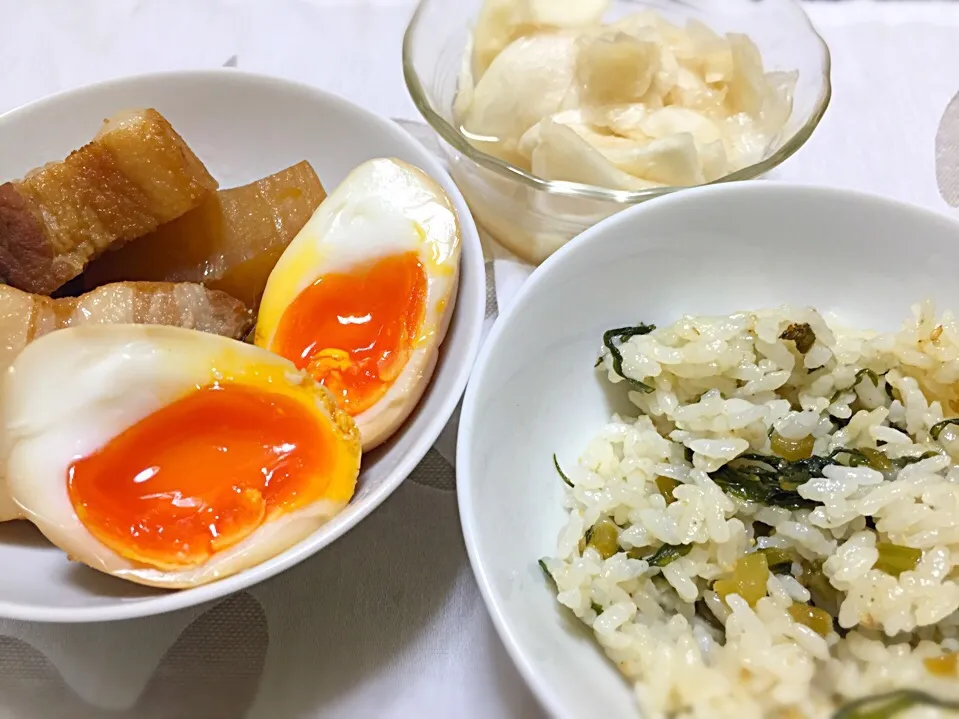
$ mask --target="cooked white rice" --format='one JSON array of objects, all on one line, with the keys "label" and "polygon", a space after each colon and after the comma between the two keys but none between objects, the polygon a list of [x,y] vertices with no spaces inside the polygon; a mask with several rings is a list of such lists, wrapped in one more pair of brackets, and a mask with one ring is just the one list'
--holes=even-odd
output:
[{"label": "cooked white rice", "polygon": [[[951,313],[938,319],[927,302],[894,334],[844,329],[810,309],[780,308],[715,318],[686,317],[670,327],[614,343],[622,354],[622,373],[653,391],[628,391],[639,418],[614,417],[589,444],[577,465],[565,468],[572,486],[565,495],[570,518],[559,538],[557,553],[542,563],[555,582],[559,601],[594,630],[597,641],[632,684],[645,717],[827,718],[853,700],[897,690],[919,690],[941,700],[959,701],[955,656],[959,646],[959,426],[932,429],[944,419],[959,415],[959,324]],[[772,441],[788,447],[790,440],[824,457],[840,448],[866,450],[865,455],[836,454],[835,462],[784,488],[806,508],[786,508],[747,501],[716,483],[717,469],[758,466],[735,458],[744,453],[773,455]],[[765,596],[750,603],[735,591],[720,597],[713,582],[741,578],[735,567],[740,557],[771,548],[784,549],[792,559],[765,574]],[[794,618],[794,603],[830,611],[824,635]],[[650,553],[664,545],[692,545],[688,553],[661,567],[650,565]],[[945,708],[916,704],[902,693],[899,717],[945,716]],[[781,338],[789,326],[812,330],[816,341],[801,354],[796,341]],[[630,389],[607,347],[601,368],[611,381]],[[905,547],[906,563],[884,572],[879,553]],[[615,522],[612,548],[603,545],[601,524],[608,528]],[[671,492],[661,477],[679,481]]]}]

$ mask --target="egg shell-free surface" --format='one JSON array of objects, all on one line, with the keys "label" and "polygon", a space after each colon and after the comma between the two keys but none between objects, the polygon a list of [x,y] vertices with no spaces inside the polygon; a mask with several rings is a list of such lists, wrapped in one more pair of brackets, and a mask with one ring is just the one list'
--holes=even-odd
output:
[{"label": "egg shell-free surface", "polygon": [[626,210],[574,239],[537,269],[491,332],[478,361],[462,411],[458,437],[457,485],[460,514],[471,563],[496,628],[520,671],[553,717],[639,717],[634,694],[584,626],[559,605],[536,560],[555,552],[558,536],[567,519],[563,506],[564,485],[552,462],[555,452],[562,467],[572,467],[588,443],[615,412],[636,416],[622,385],[613,388],[594,366],[605,330],[644,322],[665,325],[685,315],[714,315],[791,304],[838,314],[848,326],[893,331],[908,317],[913,304],[930,297],[940,311],[958,310],[959,224],[950,218],[891,201],[854,192],[767,182],[746,182],[693,189]]},{"label": "egg shell-free surface", "polygon": [[485,280],[481,245],[464,199],[437,160],[396,124],[330,94],[308,86],[231,69],[166,73],[121,79],[63,93],[26,106],[0,117],[0,145],[3,149],[3,179],[22,176],[32,168],[60,158],[89,141],[105,118],[127,107],[154,107],[169,120],[224,188],[249,183],[302,160],[309,161],[326,187],[334,188],[360,163],[378,157],[395,157],[421,168],[449,194],[460,218],[463,246],[456,306],[433,379],[416,410],[390,442],[364,456],[356,494],[347,508],[306,540],[254,568],[206,586],[173,593],[134,585],[74,564],[22,521],[0,525],[0,564],[15,581],[0,583],[0,616],[27,620],[68,622],[103,621],[150,615],[214,600],[265,579],[305,559],[351,529],[393,492],[425,455],[455,410],[478,349],[485,311]]},{"label": "egg shell-free surface", "polygon": [[365,452],[376,447],[388,438],[412,412],[431,378],[440,346],[446,334],[453,307],[450,299],[456,291],[461,248],[460,229],[456,212],[442,188],[421,171],[399,160],[384,158],[361,164],[334,190],[284,252],[269,278],[257,318],[256,345],[270,349],[286,310],[304,290],[326,274],[352,273],[386,257],[415,252],[427,278],[424,316],[410,356],[400,374],[376,404],[356,416]]},{"label": "egg shell-free surface", "polygon": [[[179,328],[155,326],[111,325],[72,328],[52,333],[29,345],[5,373],[0,414],[5,433],[7,481],[10,493],[23,515],[72,558],[100,571],[143,584],[165,587],[189,587],[220,579],[276,555],[309,535],[342,509],[351,498],[360,461],[359,435],[353,422],[337,408],[330,394],[282,358],[256,347],[222,337]],[[336,439],[328,475],[315,480],[330,482],[322,499],[265,523],[239,543],[214,555],[202,565],[163,572],[131,562],[97,540],[78,518],[68,494],[66,477],[75,458],[90,456],[139,421],[214,381],[234,383],[290,397],[308,409]]]},{"label": "egg shell-free surface", "polygon": [[21,517],[21,513],[19,508],[9,495],[9,491],[6,485],[6,480],[0,477],[0,522],[10,521]]}]

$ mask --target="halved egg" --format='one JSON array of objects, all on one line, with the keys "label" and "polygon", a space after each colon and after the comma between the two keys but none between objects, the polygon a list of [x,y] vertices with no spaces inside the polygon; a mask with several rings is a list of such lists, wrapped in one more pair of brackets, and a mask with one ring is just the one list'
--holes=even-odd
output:
[{"label": "halved egg", "polygon": [[28,346],[5,373],[2,417],[5,434],[6,480],[14,503],[51,541],[75,559],[101,571],[139,583],[170,588],[195,586],[226,577],[277,555],[309,535],[345,507],[353,495],[360,464],[360,438],[351,417],[339,409],[328,391],[286,360],[254,346],[197,331],[161,326],[112,325],[70,328],[51,333]]},{"label": "halved egg", "polygon": [[9,493],[9,490],[4,479],[0,476],[0,522],[10,521],[21,518],[21,513],[19,508],[13,500]]},{"label": "halved egg", "polygon": [[420,170],[396,159],[376,159],[359,166],[325,200],[282,255],[271,274],[260,305],[254,343],[287,358],[326,386],[359,427],[364,452],[386,440],[412,412],[430,379],[447,330],[455,298],[461,249],[460,227],[454,207],[442,188]]}]

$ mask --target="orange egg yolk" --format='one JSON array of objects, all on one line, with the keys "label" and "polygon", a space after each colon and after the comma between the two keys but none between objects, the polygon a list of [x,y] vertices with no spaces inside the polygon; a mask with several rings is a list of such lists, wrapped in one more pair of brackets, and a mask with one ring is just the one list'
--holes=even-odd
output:
[{"label": "orange egg yolk", "polygon": [[370,408],[386,393],[393,381],[398,378],[413,352],[423,320],[427,290],[427,276],[415,252],[385,258],[350,274],[327,274],[305,289],[284,312],[271,346],[271,350],[291,360],[328,388],[345,411],[354,416]]},{"label": "orange egg yolk", "polygon": [[266,390],[237,384],[211,385],[197,390],[142,419],[89,456],[76,460],[68,470],[68,494],[79,519],[98,540],[128,559],[164,569],[194,566],[247,537],[266,521],[323,497],[336,463],[336,438],[331,427],[295,398]]}]

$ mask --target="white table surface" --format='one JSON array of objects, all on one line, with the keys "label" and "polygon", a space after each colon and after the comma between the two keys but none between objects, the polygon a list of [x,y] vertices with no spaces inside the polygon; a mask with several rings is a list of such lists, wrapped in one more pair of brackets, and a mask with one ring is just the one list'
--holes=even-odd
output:
[{"label": "white table surface", "polygon": [[[380,509],[334,545],[289,572],[219,604],[143,620],[71,627],[0,621],[0,719],[207,719],[311,717],[526,718],[542,715],[495,634],[473,580],[461,538],[449,465],[451,438],[448,434],[412,477]],[[417,119],[403,84],[399,60],[402,34],[415,2],[403,0],[0,0],[0,113],[52,92],[116,76],[163,69],[217,67],[234,57],[240,68],[288,77],[324,87],[388,117]],[[774,173],[774,179],[857,188],[956,214],[959,202],[959,3],[946,0],[824,0],[808,3],[809,12],[832,48],[834,97],[822,125],[804,149]],[[491,250],[497,302],[502,308],[530,271],[495,248]]]}]

